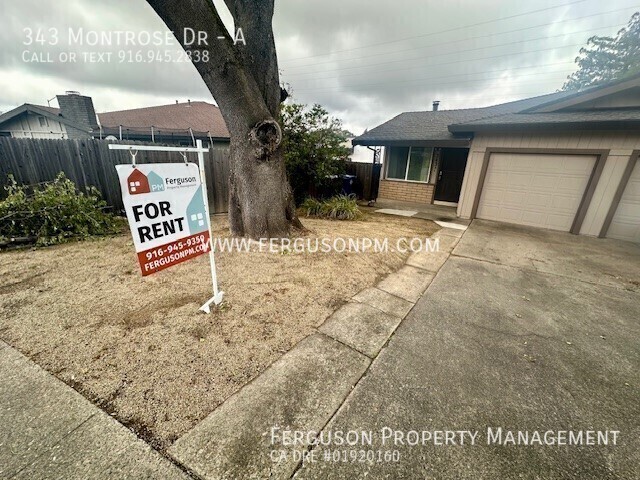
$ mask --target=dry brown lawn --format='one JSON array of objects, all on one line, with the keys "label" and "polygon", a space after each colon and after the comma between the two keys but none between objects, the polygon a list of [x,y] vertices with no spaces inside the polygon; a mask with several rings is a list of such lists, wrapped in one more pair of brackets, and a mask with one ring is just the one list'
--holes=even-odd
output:
[{"label": "dry brown lawn", "polygon": [[[217,253],[219,283],[226,293],[224,305],[208,316],[197,309],[211,294],[207,255],[147,277],[141,277],[129,234],[47,248],[0,252],[0,338],[73,387],[162,450],[196,424],[221,403],[321,324],[335,309],[359,291],[402,266],[407,255],[398,253],[310,253],[282,254],[247,252]],[[369,214],[363,220],[351,222],[305,219],[309,237],[388,237],[390,246],[400,237],[428,237],[438,229],[434,223],[418,219]],[[214,217],[214,236],[229,236],[226,218]]]}]

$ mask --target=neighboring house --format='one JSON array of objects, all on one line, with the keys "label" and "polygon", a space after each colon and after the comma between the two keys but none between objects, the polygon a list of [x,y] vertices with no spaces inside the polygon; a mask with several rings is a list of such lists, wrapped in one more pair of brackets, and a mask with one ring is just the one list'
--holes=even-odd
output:
[{"label": "neighboring house", "polygon": [[7,136],[17,138],[75,139],[82,138],[88,138],[99,129],[91,98],[82,96],[76,92],[68,92],[64,95],[58,95],[57,98],[60,108],[55,108],[30,104],[24,104],[0,115],[0,136]]},{"label": "neighboring house", "polygon": [[378,197],[413,202],[456,205],[458,216],[468,219],[479,218],[595,236],[615,238],[640,242],[640,169],[638,157],[640,150],[640,76],[574,92],[561,92],[484,108],[438,111],[434,102],[434,111],[404,113],[354,139],[354,145],[385,146],[383,173]]},{"label": "neighboring house", "polygon": [[204,144],[229,143],[229,134],[219,108],[215,105],[204,102],[189,102],[117,111],[98,113],[100,124],[100,138],[111,136],[117,139],[145,141],[183,145],[194,145],[194,140],[201,139]]},{"label": "neighboring house", "polygon": [[60,108],[56,108],[26,104],[0,115],[0,136],[8,136],[18,138],[39,138],[70,139],[89,138],[144,141],[180,145],[193,145],[198,138],[206,144],[222,143],[229,144],[229,134],[218,106],[204,102],[190,102],[126,110],[100,113],[96,115],[91,97],[83,96],[76,92],[68,92],[56,97]]}]

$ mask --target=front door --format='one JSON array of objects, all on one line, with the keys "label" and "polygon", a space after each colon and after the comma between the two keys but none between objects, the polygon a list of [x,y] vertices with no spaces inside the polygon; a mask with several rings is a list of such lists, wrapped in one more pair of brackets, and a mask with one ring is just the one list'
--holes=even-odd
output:
[{"label": "front door", "polygon": [[443,148],[441,152],[441,157],[440,168],[435,189],[434,200],[437,201],[457,203],[459,199],[469,150],[462,148]]}]

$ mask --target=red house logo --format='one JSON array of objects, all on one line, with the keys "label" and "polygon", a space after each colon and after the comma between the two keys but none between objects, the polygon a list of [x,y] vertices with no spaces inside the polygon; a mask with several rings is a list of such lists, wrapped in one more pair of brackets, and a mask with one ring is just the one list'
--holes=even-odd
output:
[{"label": "red house logo", "polygon": [[150,188],[148,180],[146,176],[138,169],[134,169],[127,179],[128,189],[129,193],[132,195],[147,193],[150,193]]}]

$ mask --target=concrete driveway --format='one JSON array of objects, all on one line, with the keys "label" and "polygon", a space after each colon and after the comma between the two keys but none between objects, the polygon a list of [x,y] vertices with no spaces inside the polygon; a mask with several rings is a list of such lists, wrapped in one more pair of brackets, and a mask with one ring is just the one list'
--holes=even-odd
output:
[{"label": "concrete driveway", "polygon": [[[373,446],[317,446],[316,461],[306,463],[296,473],[295,479],[351,478],[534,479],[638,479],[640,470],[640,245],[478,221],[474,221],[425,293],[324,430],[325,432],[372,431]],[[552,432],[548,439],[559,439],[564,431],[608,431],[608,445],[513,445],[508,442],[489,442],[488,427],[495,433],[500,427],[505,441],[509,432],[526,431],[532,439],[536,432]],[[378,457],[372,462],[329,460],[325,452],[363,449],[399,452],[398,462]],[[434,439],[439,431],[469,431],[455,436],[454,444],[437,445]],[[404,432],[404,441],[399,445],[395,435],[382,444],[383,432]],[[407,445],[408,431],[419,431],[420,443]],[[469,435],[478,431],[474,446]]]}]

